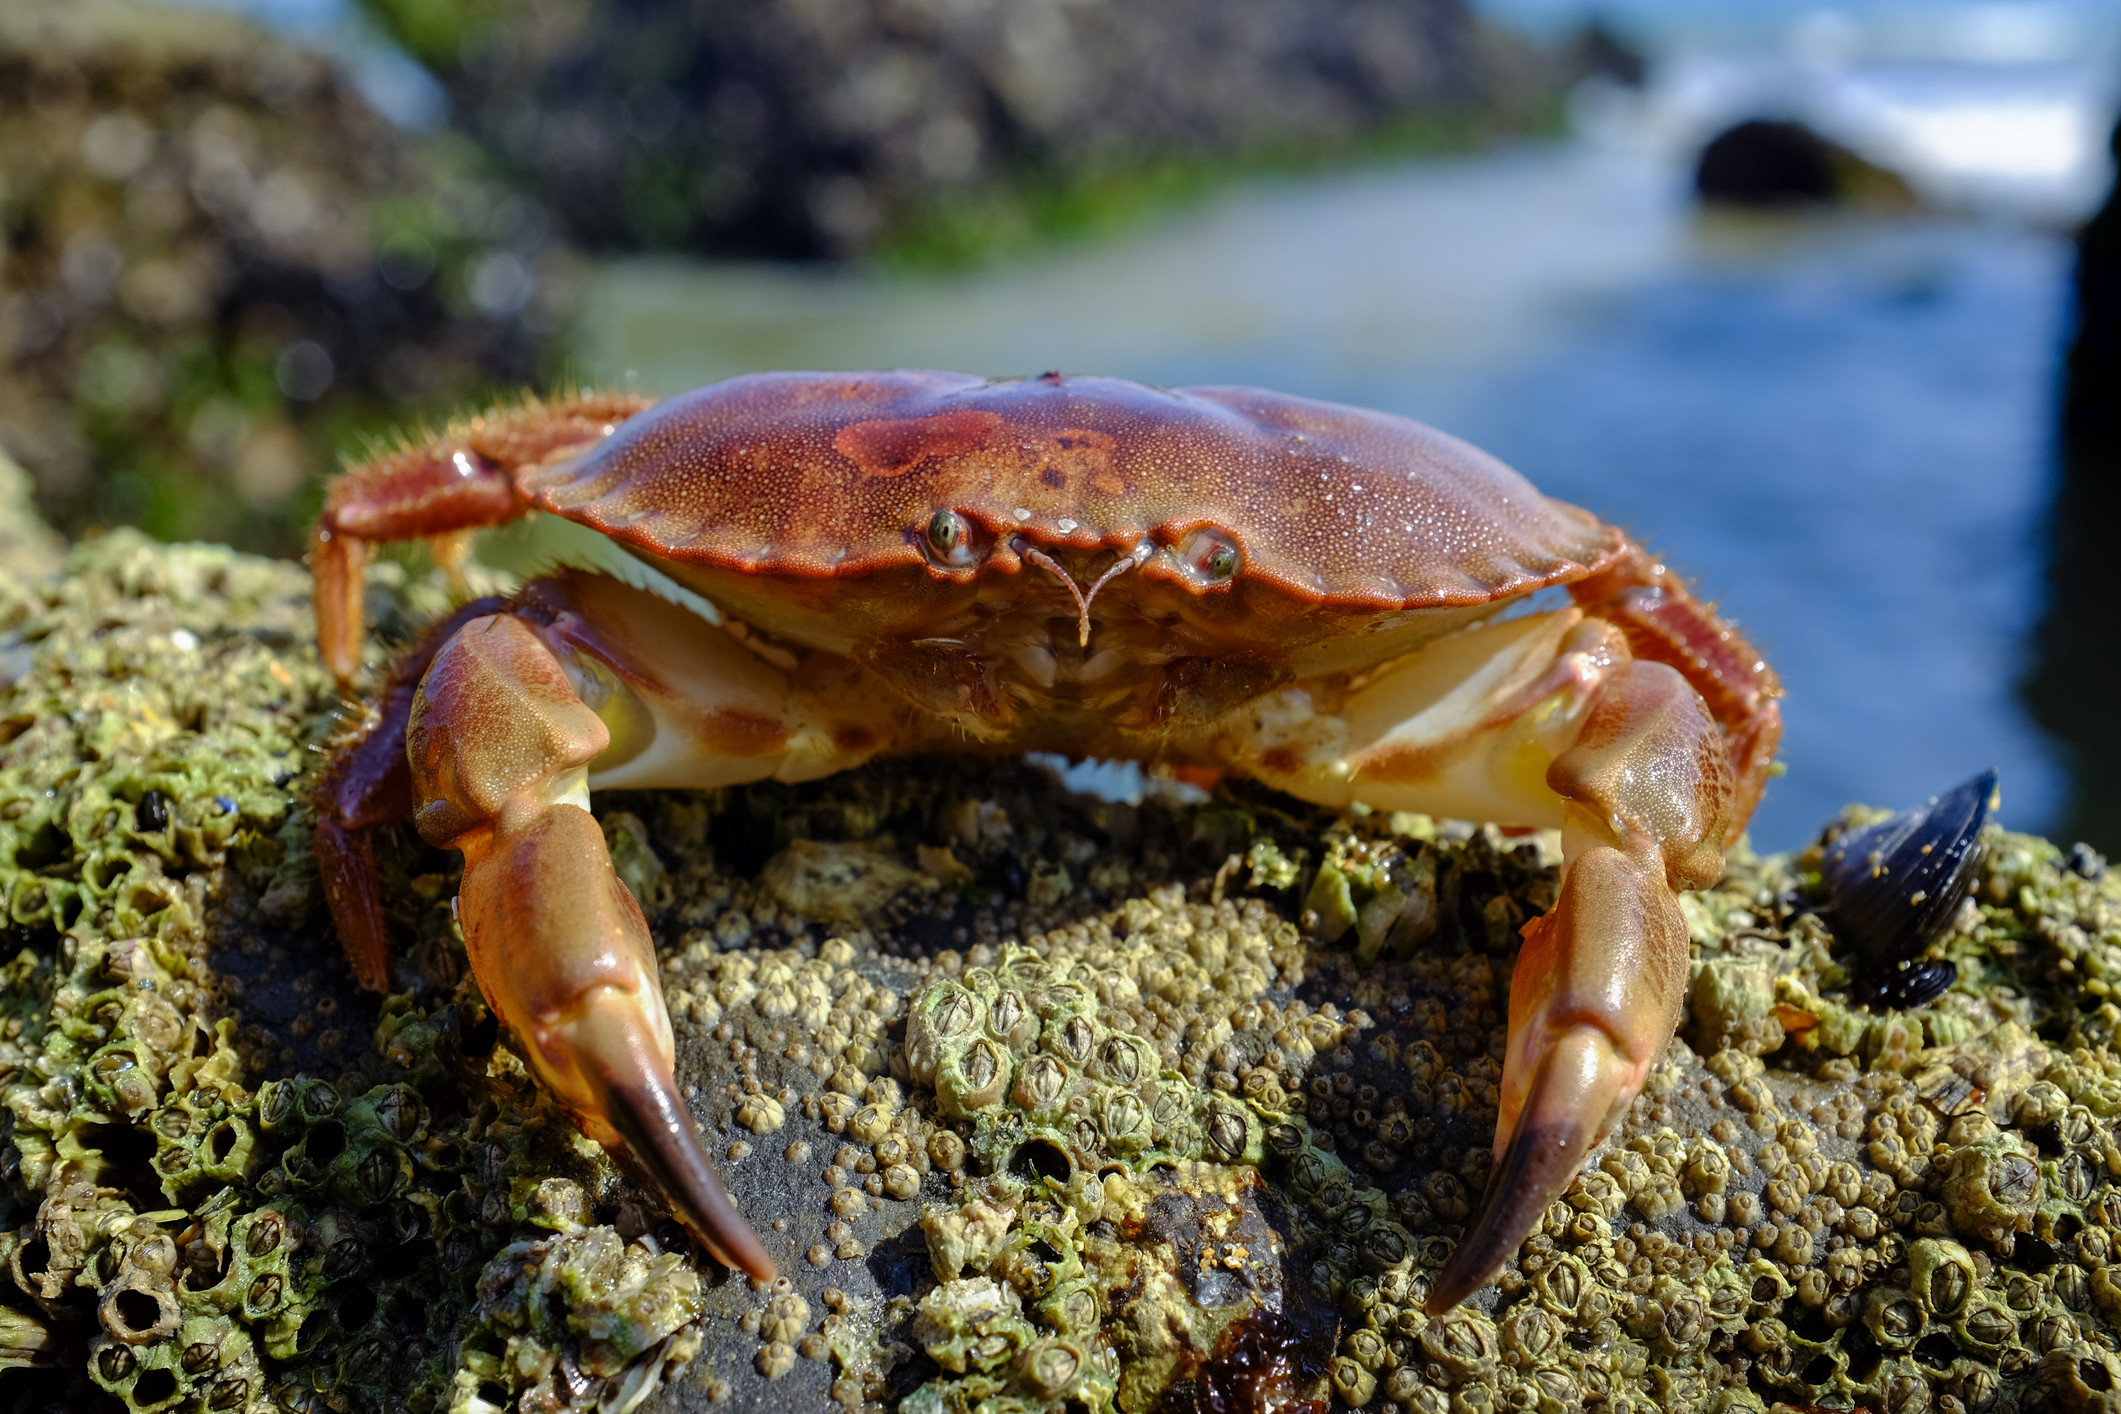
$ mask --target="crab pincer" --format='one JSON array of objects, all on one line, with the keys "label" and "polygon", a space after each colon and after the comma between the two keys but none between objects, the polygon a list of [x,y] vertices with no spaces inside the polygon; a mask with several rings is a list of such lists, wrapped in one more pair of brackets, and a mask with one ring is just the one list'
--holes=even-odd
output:
[{"label": "crab pincer", "polygon": [[1677,672],[1660,664],[1634,662],[1606,684],[1575,742],[1550,767],[1547,781],[1564,799],[1562,884],[1555,908],[1526,925],[1510,989],[1508,1034],[1495,1147],[1497,1161],[1484,1201],[1430,1291],[1429,1311],[1447,1311],[1490,1280],[1580,1171],[1588,1154],[1623,1117],[1676,1028],[1688,976],[1689,936],[1673,890],[1708,886],[1720,875],[1731,787],[1718,724]]},{"label": "crab pincer", "polygon": [[523,617],[499,613],[465,623],[433,658],[413,706],[405,743],[419,806],[414,821],[429,841],[462,851],[465,864],[457,904],[468,957],[488,1001],[522,1039],[533,1071],[592,1139],[631,1153],[719,1261],[769,1281],[776,1268],[717,1178],[674,1080],[674,1042],[658,979],[652,939],[638,903],[615,873],[600,827],[587,809],[587,766],[611,746],[611,731],[580,698],[554,652]]}]

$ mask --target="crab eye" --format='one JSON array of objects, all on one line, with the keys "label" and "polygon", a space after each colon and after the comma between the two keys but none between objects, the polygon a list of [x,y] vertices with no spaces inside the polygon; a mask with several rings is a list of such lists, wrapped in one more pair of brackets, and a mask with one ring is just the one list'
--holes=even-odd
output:
[{"label": "crab eye", "polygon": [[972,530],[965,518],[953,510],[944,509],[936,512],[928,523],[925,533],[926,544],[933,559],[941,564],[960,568],[973,562]]},{"label": "crab eye", "polygon": [[1200,580],[1212,586],[1228,582],[1243,566],[1243,552],[1227,533],[1212,529],[1203,529],[1190,535],[1179,548],[1180,557]]}]

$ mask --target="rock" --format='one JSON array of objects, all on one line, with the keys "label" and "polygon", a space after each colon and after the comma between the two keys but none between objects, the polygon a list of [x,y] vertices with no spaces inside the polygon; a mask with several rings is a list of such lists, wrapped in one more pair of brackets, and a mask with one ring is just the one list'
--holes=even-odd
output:
[{"label": "rock", "polygon": [[[2109,468],[2121,466],[2121,183],[2079,233],[2076,278],[2076,321],[2068,358],[2063,425],[2064,438],[2071,455],[2090,458]],[[2116,125],[2109,146],[2121,160],[2121,124]]]},{"label": "rock", "polygon": [[[1969,899],[1929,953],[1956,970],[1951,989],[1905,1011],[1862,1006],[1849,952],[1821,916],[1823,861],[1854,813],[1797,856],[1734,855],[1723,882],[1683,898],[1697,974],[1680,1034],[1617,1133],[1490,1290],[1434,1321],[1422,1299],[1488,1181],[1509,976],[1522,923],[1554,899],[1554,844],[1400,814],[1336,818],[1236,782],[1199,807],[1153,796],[1121,818],[1015,761],[890,762],[813,783],[600,797],[606,827],[637,853],[678,1040],[680,1084],[783,1276],[765,1291],[723,1277],[539,1093],[462,978],[448,911],[456,863],[405,833],[380,850],[411,991],[384,1002],[355,992],[330,936],[307,851],[309,785],[340,708],[317,663],[302,575],[293,566],[118,531],[68,550],[62,576],[0,575],[0,647],[21,669],[0,692],[0,1100],[0,1357],[29,1409],[86,1407],[97,1389],[153,1404],[381,1408],[976,1408],[1258,1407],[1330,1395],[1371,1408],[1966,1408],[2090,1407],[2112,1378],[2121,1164],[2121,876],[2038,839],[1989,828]],[[765,864],[807,840],[915,875],[920,850],[951,849],[964,871],[904,889],[853,922],[810,917]],[[1392,893],[1429,900],[1422,939],[1306,936],[1298,920],[1326,870],[1355,918]],[[438,588],[381,577],[402,613]]]},{"label": "rock", "polygon": [[1707,205],[1767,208],[1852,204],[1905,210],[1918,203],[1904,180],[1796,121],[1749,119],[1722,131],[1705,146],[1697,164],[1695,187],[1698,198]]},{"label": "rock", "polygon": [[607,248],[681,248],[787,257],[850,256],[923,238],[981,250],[1020,226],[1080,222],[1083,180],[1178,163],[1339,151],[1421,118],[1524,125],[1567,76],[1560,64],[1481,26],[1455,0],[1244,0],[1146,0],[1100,4],[859,0],[822,6],[795,0],[675,8],[628,0],[364,0],[364,7],[444,80],[460,123],[500,156],[584,243]]},{"label": "rock", "polygon": [[58,575],[30,578],[0,567],[0,657],[20,660],[0,693],[0,908],[0,1360],[16,1408],[169,1407],[256,1411],[307,1407],[317,1385],[350,1407],[436,1409],[489,1385],[566,1378],[571,1395],[630,1409],[697,1348],[701,1277],[689,1258],[621,1237],[613,1224],[638,1198],[480,1035],[478,1006],[452,1003],[447,986],[383,1004],[353,994],[318,930],[305,798],[316,750],[332,732],[333,695],[316,665],[304,577],[297,567],[206,546],[164,547],[126,529],[75,546]]},{"label": "rock", "polygon": [[69,534],[96,524],[139,523],[166,538],[208,538],[290,553],[302,544],[314,486],[355,432],[412,402],[437,411],[493,382],[523,382],[544,370],[563,267],[536,211],[438,150],[423,149],[376,115],[323,59],[218,11],[126,0],[10,0],[0,14],[0,445],[33,474],[43,511]]},{"label": "rock", "polygon": [[889,852],[866,844],[795,840],[765,864],[759,879],[765,891],[777,904],[804,917],[827,923],[856,923],[879,912],[919,876]]},{"label": "rock", "polygon": [[62,560],[63,542],[43,521],[33,503],[33,486],[27,474],[0,450],[0,572],[10,572],[30,579],[54,572]]},{"label": "rock", "polygon": [[[2121,851],[2121,743],[2113,732],[2110,704],[2121,699],[2121,617],[2114,614],[2106,542],[2106,528],[2121,522],[2121,184],[2079,233],[2075,277],[2075,318],[2066,357],[2058,450],[2060,481],[2048,528],[2048,610],[2035,636],[2035,660],[2022,689],[2035,719],[2067,746],[2072,788],[2063,838],[2084,840],[2110,853]],[[2121,124],[2111,142],[2121,153]]]}]

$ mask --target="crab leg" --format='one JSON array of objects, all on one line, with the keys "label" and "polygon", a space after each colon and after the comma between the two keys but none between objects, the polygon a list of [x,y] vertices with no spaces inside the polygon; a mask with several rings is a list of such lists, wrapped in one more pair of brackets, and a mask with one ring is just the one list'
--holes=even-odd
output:
[{"label": "crab leg", "polygon": [[1428,1309],[1440,1314],[1491,1280],[1627,1109],[1674,1032],[1687,974],[1688,938],[1674,890],[1706,886],[1720,876],[1733,790],[1724,732],[1700,694],[1671,665],[1635,659],[1620,628],[1571,609],[1488,624],[1439,643],[1348,688],[1326,683],[1303,684],[1243,713],[1242,739],[1222,749],[1274,785],[1325,804],[1363,803],[1563,829],[1563,878],[1555,909],[1526,926],[1510,989],[1508,1037],[1495,1146],[1498,1163],[1483,1205],[1432,1288]]},{"label": "crab leg", "polygon": [[1741,829],[1760,799],[1780,736],[1779,683],[1773,671],[1737,628],[1694,599],[1683,579],[1638,545],[1628,541],[1620,558],[1603,572],[1570,586],[1572,598],[1589,612],[1614,626],[1624,636],[1634,657],[1674,666],[1703,698],[1723,730],[1735,791],[1730,817],[1733,829]]},{"label": "crab leg", "polygon": [[404,744],[411,706],[419,686],[437,651],[468,621],[503,609],[506,603],[496,597],[464,605],[436,625],[396,666],[382,693],[372,722],[359,738],[346,744],[331,761],[315,792],[317,823],[312,843],[320,877],[338,937],[361,987],[380,992],[389,988],[389,945],[371,838],[377,829],[400,823],[411,815],[415,804]]},{"label": "crab leg", "polygon": [[310,554],[321,656],[343,691],[357,674],[363,637],[363,586],[371,544],[428,536],[434,541],[438,561],[459,584],[467,531],[502,524],[530,510],[510,479],[515,471],[592,445],[649,403],[634,396],[584,394],[496,409],[453,426],[435,438],[351,467],[333,484],[313,534]]},{"label": "crab leg", "polygon": [[534,585],[509,612],[470,619],[438,650],[413,704],[406,739],[419,830],[432,842],[461,850],[466,861],[457,906],[472,970],[489,1002],[523,1040],[532,1068],[593,1140],[630,1151],[719,1260],[766,1280],[775,1265],[723,1189],[676,1090],[672,1032],[658,982],[653,942],[639,905],[614,872],[600,827],[587,809],[592,772],[606,765],[645,784],[714,783],[856,764],[868,752],[816,747],[834,738],[829,721],[812,720],[811,698],[728,635],[662,600],[594,576],[572,575]]},{"label": "crab leg", "polygon": [[1674,890],[1707,887],[1722,873],[1721,844],[1733,791],[1720,730],[1700,697],[1677,671],[1663,664],[1633,661],[1611,672],[1575,742],[1549,769],[1548,782],[1564,801],[1562,884],[1555,908],[1527,925],[1510,987],[1508,1036],[1495,1145],[1498,1162],[1483,1204],[1432,1288],[1428,1309],[1440,1314],[1491,1280],[1579,1172],[1588,1153],[1619,1123],[1676,1029],[1687,978],[1689,938]]}]

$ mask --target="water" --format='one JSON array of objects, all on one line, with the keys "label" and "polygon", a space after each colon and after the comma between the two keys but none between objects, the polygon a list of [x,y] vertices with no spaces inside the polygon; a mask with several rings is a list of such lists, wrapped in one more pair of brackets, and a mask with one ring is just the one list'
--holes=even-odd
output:
[{"label": "water", "polygon": [[[2007,822],[2038,829],[2060,818],[2067,789],[2056,753],[2014,696],[2041,601],[2042,518],[2051,490],[2051,425],[2070,255],[2060,232],[2086,213],[2111,176],[2103,145],[2121,74],[2121,13],[2103,0],[1477,0],[1489,17],[1551,36],[1597,15],[1659,54],[1647,91],[1579,94],[1575,142],[1253,187],[1120,242],[943,280],[662,260],[611,263],[590,274],[581,372],[666,393],[756,368],[932,366],[1017,375],[1057,368],[1169,383],[1240,381],[1406,413],[1468,437],[1511,461],[1549,492],[1592,508],[1661,551],[1745,627],[1785,678],[1788,774],[1772,784],[1753,829],[1764,847],[1796,845],[1847,800],[1909,804],[1994,764],[2003,774]],[[1962,219],[1701,223],[1685,200],[1686,163],[1709,133],[1757,113],[1797,116],[1908,176],[1918,192]],[[403,60],[359,30],[344,0],[202,0],[233,5],[338,49],[396,113],[434,117]]]},{"label": "water", "polygon": [[2013,697],[2026,635],[2040,608],[2039,534],[2048,476],[2053,371],[2064,326],[2068,246],[2059,237],[2001,223],[1843,219],[1736,227],[1696,220],[1672,164],[1644,150],[1571,144],[1285,183],[1244,191],[1128,240],[944,281],[656,261],[615,263],[593,276],[585,371],[665,392],[760,367],[928,366],[1017,374],[1057,368],[1171,383],[1239,381],[1402,412],[1466,436],[1511,461],[1548,492],[1596,509],[1683,567],[1767,652],[1787,685],[1787,775],[1772,784],[1754,828],[1763,846],[1796,845],[1848,800],[1911,804],[1992,764],[2004,772],[2006,820],[2037,829],[2058,811],[2064,786],[2054,753]]},{"label": "water", "polygon": [[1666,553],[1739,620],[1785,677],[1788,776],[1773,784],[1754,825],[1758,839],[1778,846],[1796,842],[1841,802],[1912,803],[1993,764],[2003,773],[2006,822],[2040,829],[2061,810],[2065,788],[2055,753],[2014,695],[2042,595],[2040,538],[2047,495],[2053,372],[2062,334],[2068,248],[2054,237],[1978,227],[1857,228],[1736,261],[1703,263],[1646,286],[1590,334],[1483,390],[1458,425],[1557,494],[1593,507]]}]

